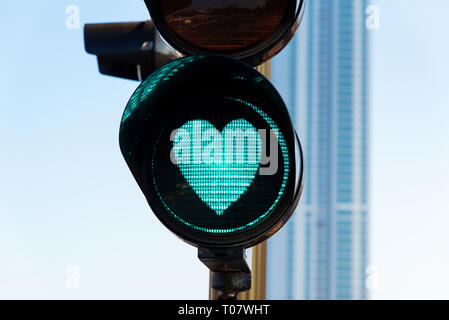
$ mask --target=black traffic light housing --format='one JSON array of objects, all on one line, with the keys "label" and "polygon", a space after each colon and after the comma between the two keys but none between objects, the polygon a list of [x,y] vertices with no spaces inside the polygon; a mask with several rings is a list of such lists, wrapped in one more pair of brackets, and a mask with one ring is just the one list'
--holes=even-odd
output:
[{"label": "black traffic light housing", "polygon": [[[198,247],[250,247],[269,237],[283,226],[296,208],[302,189],[303,168],[302,151],[287,109],[279,93],[267,79],[253,68],[236,60],[216,55],[198,56],[179,59],[161,68],[150,76],[136,89],[123,114],[120,130],[120,145],[122,154],[154,213],[165,226],[185,241]],[[258,172],[252,171],[250,166],[235,164],[234,158],[239,156],[233,140],[229,140],[233,149],[231,164],[227,165],[223,157],[216,162],[205,164],[204,151],[199,149],[197,154],[203,157],[199,165],[190,161],[195,152],[188,145],[189,158],[186,165],[172,162],[171,153],[176,142],[173,133],[193,123],[207,126],[212,131],[219,130],[223,149],[227,140],[222,135],[237,120],[248,124],[247,129],[253,128],[273,133],[278,137],[273,150],[269,143],[261,143],[261,154],[276,155],[270,165],[276,165],[276,173],[262,174],[262,162],[257,162]],[[229,197],[233,198],[223,210],[218,210],[212,205],[214,201],[225,202]],[[245,184],[246,189],[239,188],[240,184]],[[189,136],[193,144],[195,137]],[[237,192],[239,197],[232,197]]]}]

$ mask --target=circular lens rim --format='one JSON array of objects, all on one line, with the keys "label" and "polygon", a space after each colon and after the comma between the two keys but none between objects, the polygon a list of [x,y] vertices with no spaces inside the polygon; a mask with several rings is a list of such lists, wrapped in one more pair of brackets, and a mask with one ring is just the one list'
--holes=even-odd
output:
[{"label": "circular lens rim", "polygon": [[210,50],[204,50],[194,46],[180,37],[169,27],[164,18],[162,13],[154,0],[145,0],[148,9],[157,31],[168,44],[184,56],[209,54],[221,55],[233,58],[254,66],[257,66],[270,59],[280,52],[290,41],[298,28],[304,14],[306,4],[306,0],[298,0],[296,11],[293,20],[289,19],[284,15],[280,25],[265,39],[257,45],[230,53],[221,53]]}]

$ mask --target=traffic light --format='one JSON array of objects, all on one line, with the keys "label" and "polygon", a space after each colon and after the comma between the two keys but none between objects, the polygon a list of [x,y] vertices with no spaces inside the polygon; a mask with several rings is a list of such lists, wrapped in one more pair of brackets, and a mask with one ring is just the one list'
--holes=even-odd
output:
[{"label": "traffic light", "polygon": [[297,206],[302,189],[304,170],[301,146],[284,102],[269,80],[253,68],[277,54],[290,40],[299,24],[304,10],[304,0],[211,0],[203,1],[181,0],[144,0],[153,20],[144,22],[85,25],[85,51],[97,55],[100,73],[142,81],[128,102],[122,117],[119,137],[121,153],[153,212],[166,227],[182,239],[198,248],[198,257],[212,272],[212,287],[219,290],[222,298],[234,298],[237,292],[251,288],[250,270],[244,258],[244,249],[256,245],[271,236],[285,224]]},{"label": "traffic light", "polygon": [[301,148],[283,100],[268,80],[250,66],[226,57],[210,55],[198,55],[177,60],[166,65],[151,75],[140,85],[132,96],[123,114],[120,131],[120,145],[123,156],[153,211],[164,225],[184,240],[198,247],[214,247],[251,246],[270,236],[286,222],[295,208],[299,198],[302,182],[303,168]]},{"label": "traffic light", "polygon": [[158,30],[166,41],[178,51],[187,56],[199,54],[223,54],[256,66],[272,57],[285,47],[293,36],[301,20],[304,10],[304,0],[242,0],[238,1],[222,0],[195,1],[189,0],[145,0],[151,16]]}]

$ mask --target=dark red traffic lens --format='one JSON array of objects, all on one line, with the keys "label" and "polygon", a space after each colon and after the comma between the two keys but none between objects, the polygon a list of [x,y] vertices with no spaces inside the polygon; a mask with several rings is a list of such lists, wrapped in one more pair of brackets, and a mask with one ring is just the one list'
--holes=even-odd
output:
[{"label": "dark red traffic lens", "polygon": [[157,3],[167,25],[174,33],[184,41],[195,47],[211,52],[220,53],[233,52],[248,49],[264,41],[277,30],[286,17],[293,17],[296,9],[296,0],[169,0],[158,0]]}]

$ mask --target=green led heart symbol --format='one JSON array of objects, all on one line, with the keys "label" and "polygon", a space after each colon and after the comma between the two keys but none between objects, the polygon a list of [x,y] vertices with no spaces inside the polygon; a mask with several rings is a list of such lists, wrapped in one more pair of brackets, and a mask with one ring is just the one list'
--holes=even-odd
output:
[{"label": "green led heart symbol", "polygon": [[260,164],[262,143],[256,128],[244,119],[237,119],[227,124],[220,133],[210,122],[202,120],[193,120],[186,123],[176,131],[172,137],[173,143],[172,158],[191,187],[202,201],[219,215],[220,215],[244,194],[253,181]]}]

